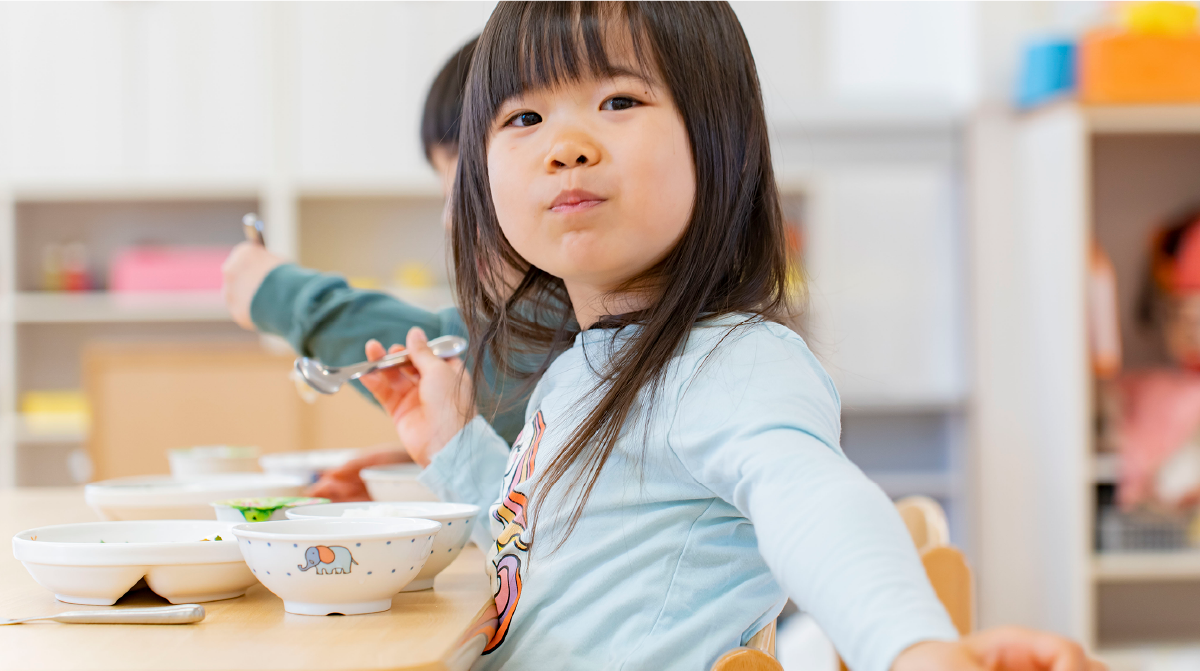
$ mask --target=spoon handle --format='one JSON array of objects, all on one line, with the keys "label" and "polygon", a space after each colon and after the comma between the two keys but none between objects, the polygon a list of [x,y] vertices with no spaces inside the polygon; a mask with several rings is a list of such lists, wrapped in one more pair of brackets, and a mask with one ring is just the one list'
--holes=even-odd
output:
[{"label": "spoon handle", "polygon": [[246,239],[261,246],[265,246],[264,233],[264,224],[256,213],[248,213],[244,215],[242,222],[243,224],[243,229]]},{"label": "spoon handle", "polygon": [[107,610],[85,611],[73,611],[60,613],[48,619],[63,623],[126,624],[184,624],[198,622],[204,619],[205,613],[203,606],[196,604],[183,604],[163,607],[125,608]]},{"label": "spoon handle", "polygon": [[[380,369],[402,365],[408,362],[408,356],[407,351],[403,350],[384,357],[374,362],[366,362],[342,368],[341,373],[350,373],[348,380],[356,379],[364,375]],[[466,340],[460,337],[452,336],[444,336],[431,340],[428,344],[433,353],[443,359],[451,358],[462,354],[466,348]]]}]

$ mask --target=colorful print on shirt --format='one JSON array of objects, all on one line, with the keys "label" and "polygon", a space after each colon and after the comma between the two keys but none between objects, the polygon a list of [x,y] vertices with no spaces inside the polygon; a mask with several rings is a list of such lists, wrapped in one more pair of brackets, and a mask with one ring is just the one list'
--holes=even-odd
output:
[{"label": "colorful print on shirt", "polygon": [[527,526],[526,514],[527,496],[514,489],[533,475],[538,447],[547,427],[542,414],[539,410],[518,437],[510,456],[504,479],[504,497],[491,511],[493,528],[499,528],[491,560],[495,570],[493,586],[497,613],[497,627],[482,653],[487,654],[493,651],[504,641],[520,598],[522,561],[527,555],[530,546],[522,536]]}]

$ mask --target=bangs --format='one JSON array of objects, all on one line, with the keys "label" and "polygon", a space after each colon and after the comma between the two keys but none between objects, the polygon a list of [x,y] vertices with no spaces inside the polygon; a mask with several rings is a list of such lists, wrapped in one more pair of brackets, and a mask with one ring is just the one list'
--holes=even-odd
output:
[{"label": "bangs", "polygon": [[496,10],[497,14],[510,13],[496,22],[501,28],[484,52],[477,55],[478,69],[482,75],[477,83],[483,109],[476,109],[490,122],[504,101],[532,90],[555,89],[585,79],[631,75],[658,84],[655,63],[643,18],[633,5],[613,2],[546,2],[537,6],[503,3]]}]

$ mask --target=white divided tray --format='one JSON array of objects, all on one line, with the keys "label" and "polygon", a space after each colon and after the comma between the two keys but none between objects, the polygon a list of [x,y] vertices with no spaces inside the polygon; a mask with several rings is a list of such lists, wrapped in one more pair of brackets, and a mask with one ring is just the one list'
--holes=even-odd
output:
[{"label": "white divided tray", "polygon": [[[82,523],[41,527],[20,532],[13,539],[13,553],[38,583],[53,593],[58,600],[69,603],[92,605],[110,605],[144,579],[147,587],[172,603],[195,603],[241,596],[256,581],[238,549],[231,524],[217,521],[157,520]],[[220,534],[222,541],[212,540]]]}]

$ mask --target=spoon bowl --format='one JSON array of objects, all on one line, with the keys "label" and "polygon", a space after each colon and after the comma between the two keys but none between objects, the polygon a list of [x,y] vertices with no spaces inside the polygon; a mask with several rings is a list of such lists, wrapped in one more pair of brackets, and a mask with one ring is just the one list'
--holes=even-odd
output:
[{"label": "spoon bowl", "polygon": [[[334,394],[346,383],[379,369],[403,365],[409,361],[406,349],[388,355],[374,362],[366,362],[345,366],[329,366],[316,359],[304,357],[295,360],[295,370],[311,389],[323,394]],[[450,335],[437,338],[427,344],[436,355],[446,360],[460,355],[466,350],[467,342],[463,337]]]}]

